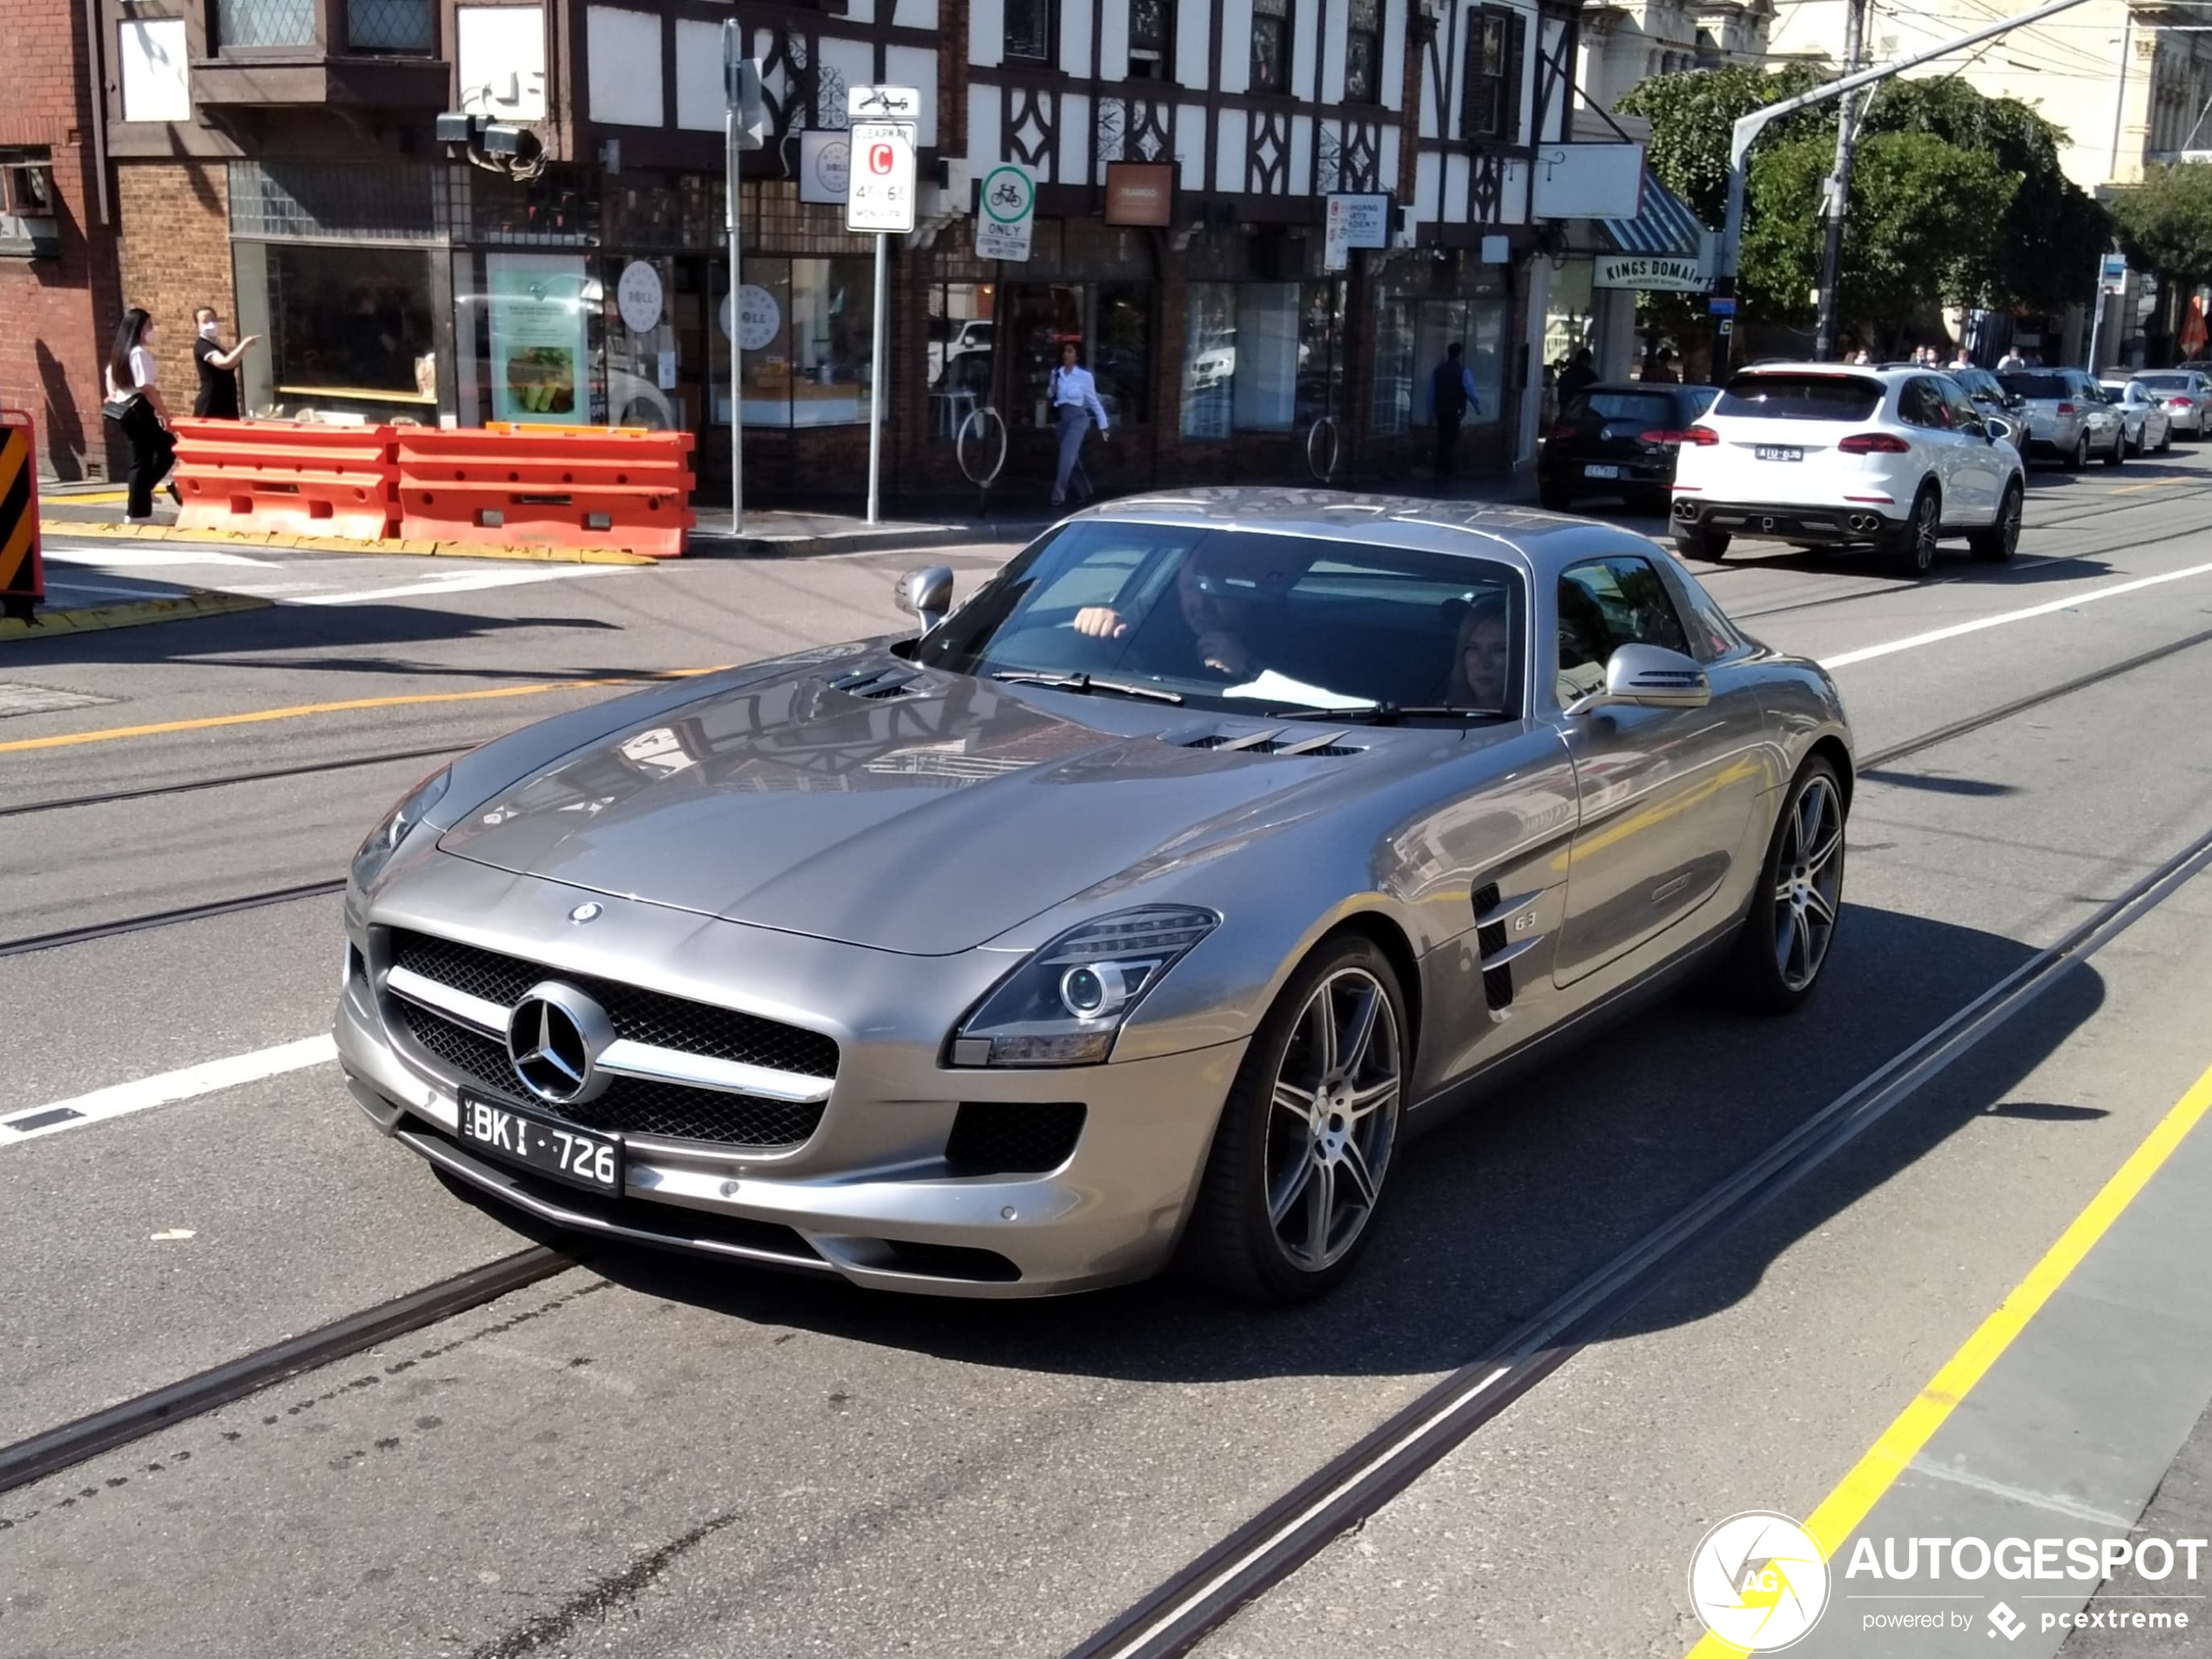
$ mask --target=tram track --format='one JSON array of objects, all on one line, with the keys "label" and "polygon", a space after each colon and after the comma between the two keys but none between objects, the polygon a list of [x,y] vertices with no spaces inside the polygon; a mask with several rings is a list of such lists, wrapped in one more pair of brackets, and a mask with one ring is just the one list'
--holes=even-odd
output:
[{"label": "tram track", "polygon": [[363,768],[414,759],[460,754],[475,745],[465,744],[444,744],[174,782],[39,800],[0,807],[0,819],[114,804],[255,783]]}]

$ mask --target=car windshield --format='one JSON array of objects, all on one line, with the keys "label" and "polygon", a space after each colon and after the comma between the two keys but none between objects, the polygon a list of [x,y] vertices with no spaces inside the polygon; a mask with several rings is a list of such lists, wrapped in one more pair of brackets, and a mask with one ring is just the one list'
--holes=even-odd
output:
[{"label": "car windshield", "polygon": [[983,678],[1028,674],[1081,679],[1071,690],[1173,694],[1187,705],[1254,711],[1443,707],[1518,716],[1527,631],[1524,584],[1514,569],[1489,559],[1306,537],[1190,526],[1082,520],[1066,526],[1019,555],[916,648],[918,663]]},{"label": "car windshield", "polygon": [[1674,417],[1672,400],[1665,395],[1630,392],[1595,391],[1570,396],[1561,415],[1565,422],[1617,421],[1641,422],[1652,427],[1665,428],[1672,423]]},{"label": "car windshield", "polygon": [[1851,375],[1782,372],[1739,374],[1730,381],[1710,413],[1714,415],[1811,421],[1858,421],[1870,418],[1880,406],[1885,388],[1879,381]]},{"label": "car windshield", "polygon": [[2073,390],[2065,376],[2057,374],[2029,372],[2008,372],[1999,377],[2006,390],[2026,398],[2054,400],[2067,398]]}]

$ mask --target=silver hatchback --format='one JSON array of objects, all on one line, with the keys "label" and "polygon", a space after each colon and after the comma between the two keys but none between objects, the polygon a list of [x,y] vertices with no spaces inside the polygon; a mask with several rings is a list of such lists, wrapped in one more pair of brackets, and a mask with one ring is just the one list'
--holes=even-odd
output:
[{"label": "silver hatchback", "polygon": [[2108,402],[2097,381],[2082,371],[2072,368],[2040,368],[2003,372],[1998,377],[2005,390],[2021,400],[2017,417],[2026,424],[2025,436],[2020,446],[2025,456],[2055,455],[2068,470],[2082,469],[2094,454],[2115,467],[2124,462],[2126,452],[2125,426],[2120,411]]}]

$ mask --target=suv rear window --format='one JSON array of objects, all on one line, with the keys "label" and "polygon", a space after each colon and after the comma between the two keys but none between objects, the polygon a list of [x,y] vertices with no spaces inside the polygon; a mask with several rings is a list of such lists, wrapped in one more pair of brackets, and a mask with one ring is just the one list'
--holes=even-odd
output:
[{"label": "suv rear window", "polygon": [[1858,421],[1870,418],[1879,407],[1885,392],[1882,382],[1857,376],[1803,374],[1745,374],[1732,378],[1710,411],[1712,415],[1775,419]]},{"label": "suv rear window", "polygon": [[2072,395],[2073,388],[2064,375],[2052,373],[2010,372],[2000,375],[2000,382],[2007,391],[2029,399],[2064,399]]},{"label": "suv rear window", "polygon": [[1570,397],[1561,418],[1568,421],[1587,419],[1642,422],[1653,427],[1666,428],[1674,423],[1672,398],[1665,395],[1627,392],[1595,392]]}]

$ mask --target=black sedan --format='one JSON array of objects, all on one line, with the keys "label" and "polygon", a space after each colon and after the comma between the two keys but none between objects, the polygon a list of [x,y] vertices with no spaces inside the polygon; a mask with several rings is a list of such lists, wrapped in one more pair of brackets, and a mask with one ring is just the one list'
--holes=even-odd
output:
[{"label": "black sedan", "polygon": [[1661,516],[1669,512],[1677,453],[1684,432],[1709,408],[1717,395],[1716,387],[1633,382],[1595,384],[1568,395],[1541,449],[1537,469],[1540,496],[1545,508],[1563,512],[1583,496],[1610,496],[1622,497],[1632,509]]}]

